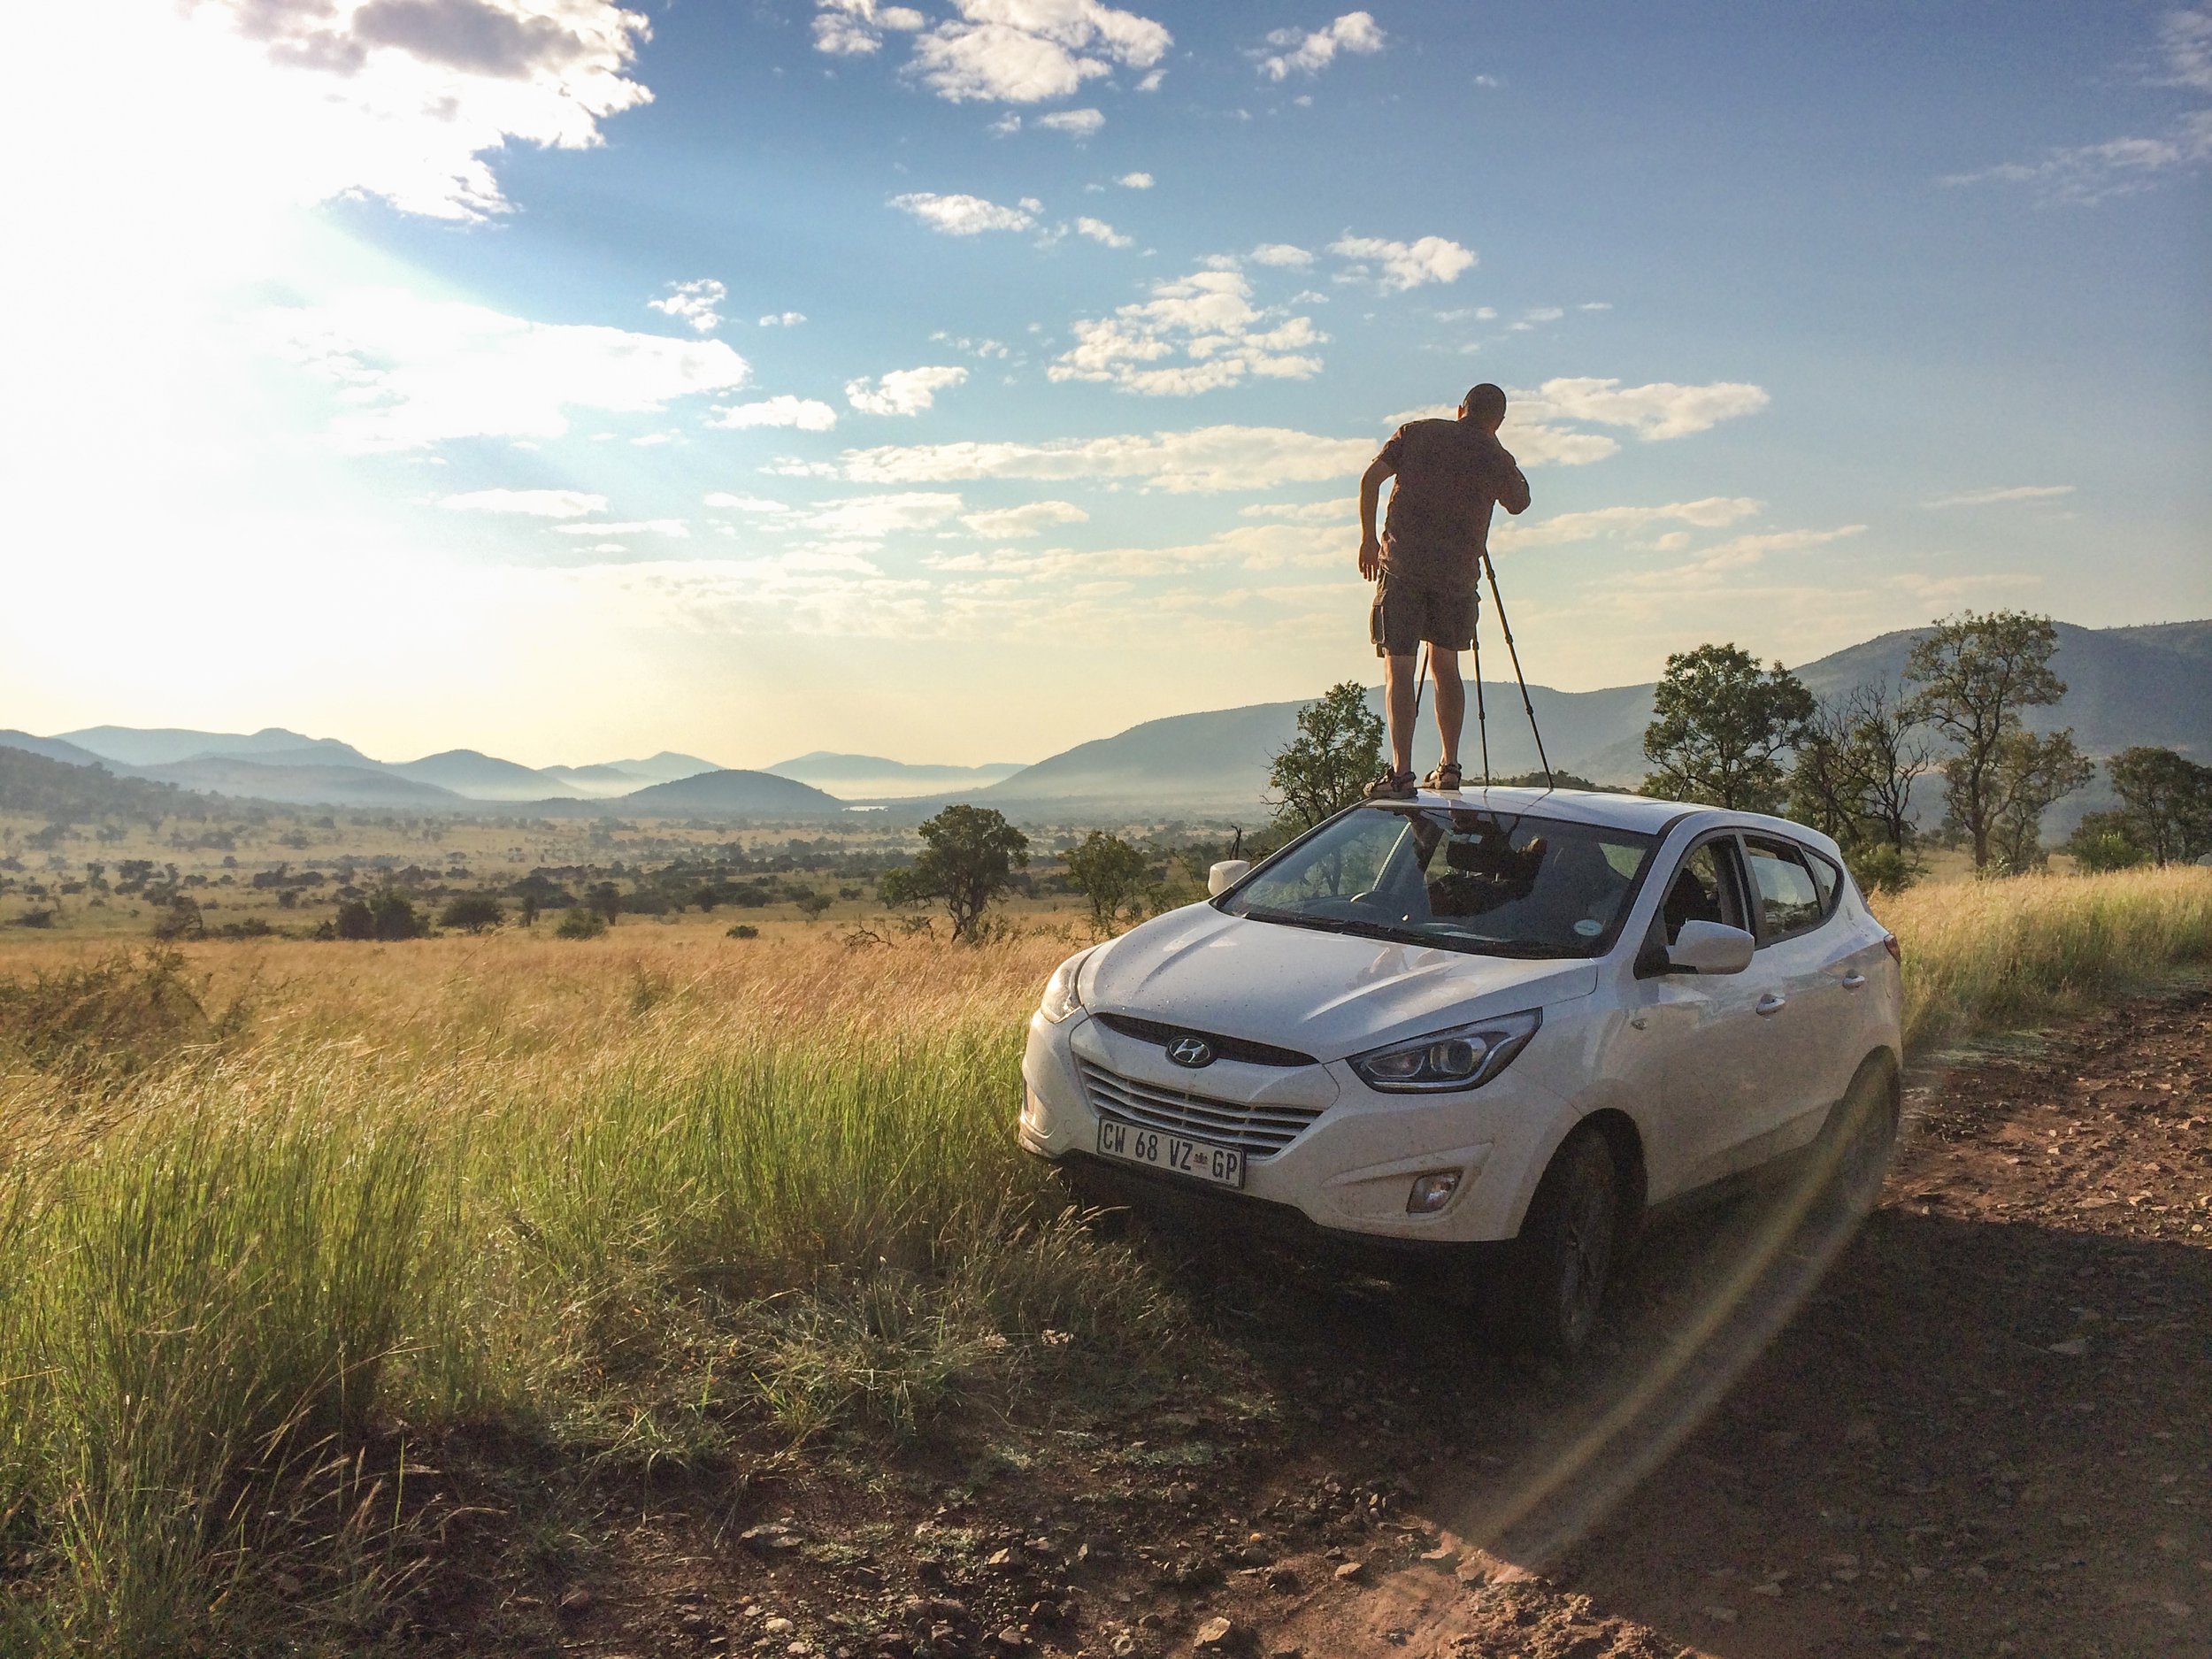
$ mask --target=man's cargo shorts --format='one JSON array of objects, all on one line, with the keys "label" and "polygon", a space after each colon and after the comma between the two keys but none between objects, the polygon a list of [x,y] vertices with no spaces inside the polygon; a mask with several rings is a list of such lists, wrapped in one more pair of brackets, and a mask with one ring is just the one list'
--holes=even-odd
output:
[{"label": "man's cargo shorts", "polygon": [[1422,587],[1385,572],[1378,581],[1371,618],[1371,636],[1379,656],[1413,656],[1423,641],[1440,649],[1463,651],[1473,646],[1480,600],[1475,586]]}]

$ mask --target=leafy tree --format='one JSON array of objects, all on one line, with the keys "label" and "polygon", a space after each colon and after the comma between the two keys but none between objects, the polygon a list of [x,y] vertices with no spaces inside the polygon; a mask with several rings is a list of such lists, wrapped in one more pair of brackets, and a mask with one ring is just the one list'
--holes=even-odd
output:
[{"label": "leafy tree", "polygon": [[722,898],[721,889],[708,882],[697,887],[692,896],[692,901],[703,913],[710,913]]},{"label": "leafy tree", "polygon": [[1755,657],[1733,645],[1707,643],[1691,652],[1671,654],[1655,695],[1655,718],[1643,733],[1643,753],[1656,769],[1643,782],[1644,794],[1740,810],[1778,812],[1785,800],[1785,776],[1779,757],[1795,745],[1816,710],[1812,695],[1780,662],[1763,671]]},{"label": "leafy tree", "polygon": [[1093,926],[1101,935],[1110,932],[1122,910],[1141,892],[1148,872],[1147,859],[1138,849],[1110,832],[1094,830],[1064,857],[1068,878],[1090,902]]},{"label": "leafy tree", "polygon": [[817,919],[831,907],[834,901],[830,895],[809,890],[797,900],[797,906],[809,920]]},{"label": "leafy tree", "polygon": [[612,881],[604,881],[594,884],[587,890],[582,908],[600,918],[605,925],[612,926],[620,912],[623,901],[619,889]]},{"label": "leafy tree", "polygon": [[505,913],[496,898],[486,894],[465,894],[455,897],[443,907],[439,918],[439,926],[449,928],[457,928],[473,935],[499,927],[505,921]]},{"label": "leafy tree", "polygon": [[1368,705],[1365,689],[1354,680],[1335,685],[1296,716],[1298,736],[1272,756],[1268,780],[1279,797],[1270,802],[1299,832],[1310,828],[1361,799],[1365,788],[1382,768],[1383,721]]},{"label": "leafy tree", "polygon": [[951,918],[955,940],[974,941],[982,915],[992,900],[1013,886],[1013,870],[1028,863],[1028,840],[996,810],[964,804],[949,806],[918,828],[926,846],[911,865],[886,871],[879,888],[885,902],[894,906],[933,901],[941,902]]},{"label": "leafy tree", "polygon": [[526,887],[520,891],[518,904],[519,924],[526,928],[534,928],[541,909],[541,899],[536,888]]},{"label": "leafy tree", "polygon": [[2127,836],[2159,865],[2191,860],[2212,849],[2212,771],[2169,749],[2137,745],[2108,761],[2108,773],[2120,801]]},{"label": "leafy tree", "polygon": [[[2009,741],[2023,731],[2023,710],[2057,703],[2067,689],[2048,664],[2058,646],[2055,626],[2049,617],[2005,611],[1982,615],[1971,611],[1937,622],[1932,633],[1913,645],[1905,677],[1918,688],[1915,703],[1921,718],[1957,746],[1942,765],[1950,818],[1970,843],[1975,867],[1985,869],[1996,853],[2000,826],[2019,787],[2042,773],[2037,755],[2018,749]],[[2008,842],[2018,841],[2016,809]]]},{"label": "leafy tree", "polygon": [[2000,745],[1987,786],[1987,798],[1993,810],[1988,841],[1995,861],[2007,873],[2019,873],[2039,866],[2047,857],[2039,841],[2039,822],[2047,806],[2088,782],[2094,775],[2094,764],[2080,753],[2069,729],[2043,737],[2016,730]]},{"label": "leafy tree", "polygon": [[1790,780],[1791,814],[1833,836],[1847,850],[1884,841],[1899,856],[1899,868],[1913,863],[1906,856],[1914,831],[1909,805],[1914,782],[1932,765],[1933,756],[1912,701],[1879,684],[1862,684],[1840,702],[1821,705],[1808,722],[1798,741]]}]

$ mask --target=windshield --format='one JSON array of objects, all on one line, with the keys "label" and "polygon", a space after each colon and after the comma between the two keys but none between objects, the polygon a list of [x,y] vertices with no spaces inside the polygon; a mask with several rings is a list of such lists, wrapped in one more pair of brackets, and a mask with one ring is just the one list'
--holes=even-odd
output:
[{"label": "windshield", "polygon": [[1363,808],[1337,819],[1271,863],[1220,903],[1225,912],[1260,920],[1484,954],[1541,958],[1591,957],[1609,949],[1654,845],[1654,838],[1628,831],[1478,809],[1407,805]]}]

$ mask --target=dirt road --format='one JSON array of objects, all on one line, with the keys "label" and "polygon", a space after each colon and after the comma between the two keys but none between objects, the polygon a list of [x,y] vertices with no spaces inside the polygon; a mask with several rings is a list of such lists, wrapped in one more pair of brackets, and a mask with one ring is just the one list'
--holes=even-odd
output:
[{"label": "dirt road", "polygon": [[1748,1201],[1662,1231],[1639,1255],[1598,1354],[1570,1373],[1498,1355],[1432,1299],[1256,1260],[1193,1264],[1185,1286],[1229,1357],[1171,1382],[1043,1393],[889,1467],[855,1446],[730,1494],[666,1489],[607,1523],[580,1597],[499,1571],[418,1632],[442,1652],[844,1655],[1517,1655],[1520,1659],[1770,1659],[1899,1653],[2167,1659],[2212,1655],[2212,987],[2154,997],[2002,1051],[1922,1068],[1909,1082],[1907,1139],[1878,1212],[1827,1269],[1818,1223]]}]

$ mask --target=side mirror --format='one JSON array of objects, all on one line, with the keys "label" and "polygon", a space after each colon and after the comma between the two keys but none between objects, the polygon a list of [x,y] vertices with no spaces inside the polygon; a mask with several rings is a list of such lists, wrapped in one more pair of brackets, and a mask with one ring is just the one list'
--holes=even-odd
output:
[{"label": "side mirror", "polygon": [[1210,895],[1217,896],[1241,880],[1252,867],[1250,860],[1233,859],[1215,863],[1209,868],[1208,887]]},{"label": "side mirror", "polygon": [[1684,922],[1676,942],[1664,950],[1668,972],[1705,974],[1732,974],[1743,972],[1752,964],[1757,942],[1752,934],[1741,929],[1701,919]]}]

